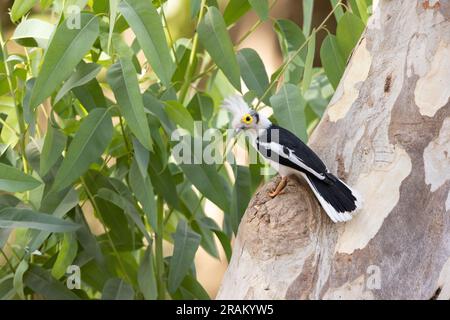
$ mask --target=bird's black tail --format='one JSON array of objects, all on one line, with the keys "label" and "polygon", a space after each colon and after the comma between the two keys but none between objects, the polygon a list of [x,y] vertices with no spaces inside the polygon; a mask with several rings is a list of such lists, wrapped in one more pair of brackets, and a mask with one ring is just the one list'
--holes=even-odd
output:
[{"label": "bird's black tail", "polygon": [[308,175],[304,174],[304,176],[320,203],[329,217],[335,222],[342,222],[351,220],[357,209],[362,207],[362,198],[357,192],[348,186],[341,180],[330,173],[327,173],[328,178],[324,181],[312,175]]}]

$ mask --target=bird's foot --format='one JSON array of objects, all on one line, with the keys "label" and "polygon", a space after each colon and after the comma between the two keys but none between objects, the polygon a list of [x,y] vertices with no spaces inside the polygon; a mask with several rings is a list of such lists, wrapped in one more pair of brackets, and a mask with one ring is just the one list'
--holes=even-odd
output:
[{"label": "bird's foot", "polygon": [[287,184],[287,176],[283,177],[282,177],[281,181],[278,184],[275,190],[267,194],[272,198],[273,198],[280,194],[286,186]]}]

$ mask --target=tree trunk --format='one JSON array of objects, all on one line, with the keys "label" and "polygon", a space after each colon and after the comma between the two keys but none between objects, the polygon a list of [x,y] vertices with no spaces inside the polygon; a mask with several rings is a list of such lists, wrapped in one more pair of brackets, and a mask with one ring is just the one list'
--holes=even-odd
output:
[{"label": "tree trunk", "polygon": [[357,189],[364,197],[364,207],[353,220],[344,224],[335,224],[326,216],[304,181],[291,179],[284,193],[271,200],[266,193],[273,189],[278,178],[263,186],[252,199],[242,220],[235,243],[233,256],[218,295],[218,299],[448,299],[450,295],[450,5],[449,0],[433,1],[383,1],[374,1],[374,13],[350,60],[342,80],[323,118],[310,140],[310,145],[321,157],[331,170]]}]

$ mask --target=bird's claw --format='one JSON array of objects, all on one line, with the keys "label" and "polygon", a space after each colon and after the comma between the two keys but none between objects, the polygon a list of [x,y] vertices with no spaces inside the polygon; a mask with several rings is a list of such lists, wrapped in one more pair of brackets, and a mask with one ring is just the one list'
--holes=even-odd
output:
[{"label": "bird's claw", "polygon": [[278,195],[282,192],[285,187],[287,183],[287,177],[282,177],[281,181],[278,184],[275,190],[271,192],[268,193],[268,195],[272,198],[276,197]]}]

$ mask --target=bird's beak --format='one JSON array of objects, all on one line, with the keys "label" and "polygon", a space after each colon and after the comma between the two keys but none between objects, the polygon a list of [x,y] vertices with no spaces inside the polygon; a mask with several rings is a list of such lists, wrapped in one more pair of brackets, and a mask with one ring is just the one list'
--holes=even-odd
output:
[{"label": "bird's beak", "polygon": [[240,126],[236,128],[234,132],[234,136],[236,136],[243,130],[243,126]]}]

